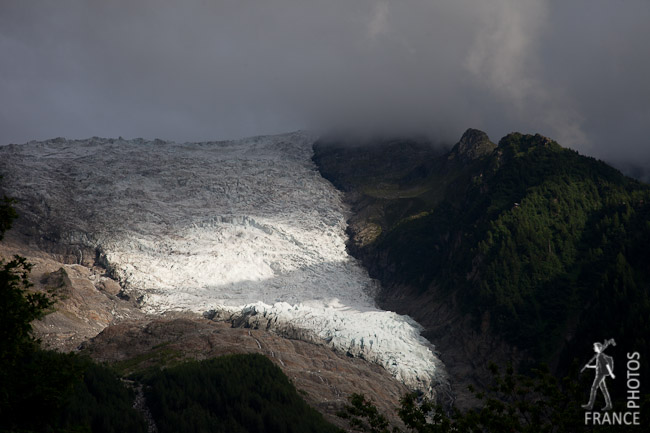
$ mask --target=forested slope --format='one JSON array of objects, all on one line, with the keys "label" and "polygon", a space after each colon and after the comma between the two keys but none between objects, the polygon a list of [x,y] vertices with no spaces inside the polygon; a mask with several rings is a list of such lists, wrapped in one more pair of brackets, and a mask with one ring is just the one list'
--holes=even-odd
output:
[{"label": "forested slope", "polygon": [[[558,371],[565,371],[573,358],[588,360],[592,342],[616,337],[618,353],[638,351],[648,360],[650,327],[650,205],[650,187],[625,176],[603,162],[580,155],[541,135],[510,134],[494,146],[482,132],[469,129],[452,151],[443,154],[423,144],[416,157],[410,158],[410,170],[392,161],[409,160],[399,152],[414,154],[410,142],[401,148],[397,141],[351,147],[330,139],[316,143],[314,159],[324,176],[346,192],[356,211],[350,222],[350,249],[384,285],[384,298],[416,297],[429,293],[461,317],[469,314],[476,329],[483,327],[520,351],[531,362],[547,361],[558,365]],[[416,320],[427,323],[427,312],[421,308]],[[364,167],[382,167],[371,171],[363,176]]]}]

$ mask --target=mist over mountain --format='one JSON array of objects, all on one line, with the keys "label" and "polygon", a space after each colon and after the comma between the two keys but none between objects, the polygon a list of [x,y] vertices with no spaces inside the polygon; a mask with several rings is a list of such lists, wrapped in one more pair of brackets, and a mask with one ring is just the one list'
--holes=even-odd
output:
[{"label": "mist over mountain", "polygon": [[4,0],[0,6],[0,56],[5,60],[0,66],[0,144],[9,144],[56,137],[83,138],[94,136],[200,141],[285,132],[300,129],[327,130],[338,127],[430,134],[435,139],[453,144],[469,124],[499,138],[515,130],[551,136],[565,146],[614,163],[650,161],[650,149],[646,130],[650,120],[650,48],[647,43],[650,8],[646,0],[610,1],[499,0],[487,3],[479,0],[434,2],[415,0],[396,2],[380,0],[309,2],[290,0],[273,0],[254,5],[246,2],[186,0],[89,2],[80,0],[44,1]]},{"label": "mist over mountain", "polygon": [[[559,376],[590,355],[590,343],[614,335],[620,346],[608,349],[616,358],[633,349],[649,360],[650,274],[650,206],[650,95],[650,5],[647,0],[538,0],[358,1],[118,0],[98,3],[81,0],[2,0],[0,10],[0,193],[16,198],[18,218],[0,246],[1,259],[23,254],[34,262],[32,291],[64,294],[51,312],[33,328],[46,348],[84,351],[122,373],[231,353],[261,353],[282,370],[330,422],[355,388],[380,401],[382,410],[392,410],[408,386],[462,408],[478,406],[465,385],[486,389],[492,362],[518,365],[523,371],[543,360]],[[8,357],[23,370],[1,369],[0,420],[15,407],[31,408],[14,397],[21,389],[38,396],[21,378],[49,386],[39,362],[53,360],[63,375],[70,373],[62,355],[29,351],[39,346],[25,333],[30,362]],[[97,370],[87,378],[114,375],[101,386],[119,390],[120,407],[131,408],[133,397],[116,374]],[[0,230],[10,226],[12,201],[2,201]],[[624,393],[625,382],[619,379],[612,392]],[[32,423],[37,417],[15,412]]]}]

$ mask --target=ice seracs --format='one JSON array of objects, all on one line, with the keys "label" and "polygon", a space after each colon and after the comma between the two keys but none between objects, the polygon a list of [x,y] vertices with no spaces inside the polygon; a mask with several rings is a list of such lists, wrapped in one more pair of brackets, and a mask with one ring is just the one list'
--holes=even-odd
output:
[{"label": "ice seracs", "polygon": [[411,318],[377,309],[373,300],[376,284],[345,250],[346,209],[337,190],[320,176],[311,160],[313,138],[303,132],[233,141],[180,144],[162,141],[94,139],[69,141],[61,139],[0,147],[1,165],[7,193],[19,199],[25,215],[46,230],[57,230],[61,242],[95,248],[122,283],[126,292],[138,298],[144,310],[155,313],[171,310],[213,311],[213,315],[321,344],[379,363],[408,385],[428,391],[445,377],[441,364]]}]

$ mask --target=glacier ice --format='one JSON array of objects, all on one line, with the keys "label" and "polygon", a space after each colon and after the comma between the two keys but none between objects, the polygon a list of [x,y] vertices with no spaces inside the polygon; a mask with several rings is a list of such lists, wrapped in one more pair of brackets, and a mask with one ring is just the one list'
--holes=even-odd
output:
[{"label": "glacier ice", "polygon": [[409,317],[378,309],[373,301],[377,285],[345,250],[347,210],[338,191],[320,176],[311,160],[313,136],[298,132],[280,135],[256,137],[233,141],[193,143],[95,138],[83,140],[59,139],[0,147],[0,168],[5,175],[5,191],[20,200],[19,210],[45,230],[49,225],[59,231],[61,242],[98,249],[127,293],[137,296],[145,312],[158,313],[171,310],[214,311],[215,315],[248,326],[262,327],[287,336],[327,345],[346,353],[379,363],[407,385],[428,392],[445,379],[444,368],[430,345],[420,334],[420,326]]}]

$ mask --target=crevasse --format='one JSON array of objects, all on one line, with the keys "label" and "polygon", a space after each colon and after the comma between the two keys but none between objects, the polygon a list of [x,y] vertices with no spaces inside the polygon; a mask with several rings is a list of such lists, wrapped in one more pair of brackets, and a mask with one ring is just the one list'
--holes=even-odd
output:
[{"label": "crevasse", "polygon": [[435,385],[445,380],[444,368],[430,345],[420,334],[420,326],[409,317],[378,309],[373,301],[377,285],[345,250],[347,210],[338,191],[320,176],[311,160],[313,137],[301,132],[274,136],[255,137],[236,141],[176,144],[159,140],[88,139],[75,141],[60,139],[1,147],[0,152],[7,193],[30,205],[23,209],[27,216],[44,227],[58,227],[61,241],[99,249],[127,292],[139,298],[143,309],[153,314],[171,310],[209,311],[245,326],[263,327],[283,335],[326,345],[337,350],[378,363],[409,386],[433,394]]}]

